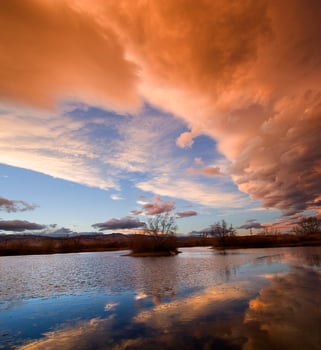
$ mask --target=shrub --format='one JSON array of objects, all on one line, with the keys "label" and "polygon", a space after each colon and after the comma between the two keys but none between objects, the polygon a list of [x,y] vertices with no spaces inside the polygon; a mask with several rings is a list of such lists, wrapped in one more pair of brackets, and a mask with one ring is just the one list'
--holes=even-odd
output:
[{"label": "shrub", "polygon": [[306,217],[308,218],[303,218],[294,229],[294,232],[297,234],[303,235],[320,233],[321,231],[321,219],[320,219],[316,217]]}]

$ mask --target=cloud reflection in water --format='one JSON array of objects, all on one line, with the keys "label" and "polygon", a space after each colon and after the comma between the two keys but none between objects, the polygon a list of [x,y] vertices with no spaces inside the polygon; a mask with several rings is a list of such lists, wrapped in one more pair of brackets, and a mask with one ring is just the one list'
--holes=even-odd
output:
[{"label": "cloud reflection in water", "polygon": [[[209,287],[186,296],[176,296],[167,301],[162,300],[159,304],[154,303],[147,307],[136,306],[136,312],[125,320],[119,316],[118,304],[108,308],[108,318],[94,318],[88,321],[79,321],[45,334],[44,338],[22,346],[21,350],[48,349],[161,349],[242,349],[246,350],[263,349],[321,349],[321,297],[320,293],[321,287],[320,258],[319,250],[306,254],[306,250],[293,250],[289,253],[256,259],[246,274],[235,279]],[[278,265],[282,260],[285,264],[282,269],[265,274],[267,265]],[[153,296],[141,291],[132,297],[137,302]],[[257,271],[258,265],[262,265],[261,271]]]},{"label": "cloud reflection in water", "polygon": [[309,270],[303,267],[293,267],[289,274],[275,277],[271,281],[271,286],[261,289],[259,296],[251,301],[245,316],[245,327],[248,340],[244,348],[245,350],[256,349],[321,349],[321,343],[321,276],[319,272]]},{"label": "cloud reflection in water", "polygon": [[203,292],[181,299],[157,305],[149,310],[138,312],[131,322],[123,328],[117,324],[117,315],[113,314],[106,319],[96,318],[86,322],[82,321],[72,327],[68,326],[46,334],[45,338],[28,344],[20,348],[24,350],[55,349],[59,348],[70,349],[147,349],[153,348],[170,349],[178,348],[183,349],[197,348],[201,343],[210,346],[223,345],[229,349],[229,344],[240,345],[246,340],[239,332],[235,333],[233,329],[237,329],[237,325],[242,322],[242,318],[247,306],[246,298],[253,293],[248,283],[244,283],[226,284],[212,288],[208,288]]}]

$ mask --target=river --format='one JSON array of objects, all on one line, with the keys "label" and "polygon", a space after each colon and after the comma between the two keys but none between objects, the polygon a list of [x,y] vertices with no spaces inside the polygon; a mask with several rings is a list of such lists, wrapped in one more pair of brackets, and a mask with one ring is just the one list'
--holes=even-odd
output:
[{"label": "river", "polygon": [[205,349],[321,349],[321,247],[283,248],[232,250],[218,252],[206,247],[183,248],[181,254],[171,257],[137,258],[126,256],[124,251],[109,252],[0,257],[0,349]]}]

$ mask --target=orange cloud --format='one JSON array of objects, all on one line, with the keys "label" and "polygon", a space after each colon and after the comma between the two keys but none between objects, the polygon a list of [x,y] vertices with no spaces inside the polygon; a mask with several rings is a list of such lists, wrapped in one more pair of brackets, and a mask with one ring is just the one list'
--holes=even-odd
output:
[{"label": "orange cloud", "polygon": [[122,0],[110,2],[81,0],[68,2],[31,0],[27,4],[17,0],[0,3],[1,52],[0,57],[0,97],[3,102],[24,103],[35,106],[50,107],[59,101],[71,98],[110,109],[135,107],[140,98],[173,113],[184,120],[189,129],[177,138],[178,147],[193,147],[193,137],[204,134],[216,139],[218,149],[231,163],[230,174],[240,190],[249,193],[252,198],[262,200],[264,206],[278,208],[288,215],[315,207],[321,185],[321,150],[319,146],[321,130],[321,48],[320,44],[321,24],[319,17],[321,6],[320,1],[310,1],[308,6],[304,0],[265,1],[247,0],[235,2],[221,0],[211,1],[178,0],[174,1],[152,0],[136,1]]},{"label": "orange cloud", "polygon": [[77,100],[95,105],[112,107],[121,109],[137,105],[138,99],[135,88],[137,71],[135,65],[128,61],[115,33],[105,27],[100,26],[95,19],[84,11],[73,9],[67,2],[59,1],[55,2],[49,1],[32,0],[25,2],[14,0],[0,3],[0,29],[1,33],[0,44],[1,49],[0,60],[0,97],[2,102],[16,103],[47,108],[52,108],[62,100],[67,99]]},{"label": "orange cloud", "polygon": [[183,133],[176,141],[179,147],[192,147],[193,137],[202,133],[217,139],[219,149],[232,163],[231,174],[239,189],[248,193],[255,199],[262,199],[264,207],[276,207],[288,215],[310,208],[318,195],[321,184],[320,169],[321,150],[318,146],[321,132],[320,88],[321,78],[321,48],[319,44],[321,24],[318,18],[321,8],[321,4],[315,0],[308,6],[301,0],[288,0],[281,3],[274,1],[243,1],[239,2],[213,1],[179,1],[171,2],[163,1],[121,2],[122,6],[113,4],[108,8],[113,10],[113,26],[123,39],[130,54],[141,67],[141,90],[146,98],[163,108],[168,109],[185,120],[191,131]]},{"label": "orange cloud", "polygon": [[206,89],[212,96],[221,93],[221,88],[241,79],[244,74],[244,65],[249,67],[257,51],[257,42],[265,38],[269,31],[269,22],[264,2],[251,1],[232,3],[220,0],[215,2],[201,1],[197,2],[191,1],[147,1],[135,2],[123,0],[119,2],[108,4],[106,11],[113,14],[112,22],[123,36],[130,48],[148,67],[150,73],[165,84],[171,84],[185,88],[187,86],[198,91]]},{"label": "orange cloud", "polygon": [[192,175],[196,175],[198,174],[211,177],[212,176],[224,175],[221,171],[219,167],[206,167],[199,169],[197,169],[192,167],[188,169],[188,173]]}]

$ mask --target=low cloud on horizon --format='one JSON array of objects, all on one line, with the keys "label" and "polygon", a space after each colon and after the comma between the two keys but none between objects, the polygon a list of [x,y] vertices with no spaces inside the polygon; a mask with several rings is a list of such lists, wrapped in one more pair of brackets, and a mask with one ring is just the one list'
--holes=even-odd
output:
[{"label": "low cloud on horizon", "polygon": [[24,220],[0,220],[0,231],[12,231],[16,232],[33,231],[42,230],[46,228],[46,226]]},{"label": "low cloud on horizon", "polygon": [[93,224],[92,226],[100,231],[109,230],[136,229],[143,228],[147,225],[146,224],[135,218],[127,217],[125,217],[120,219],[114,218],[111,219],[106,221],[107,222]]}]

